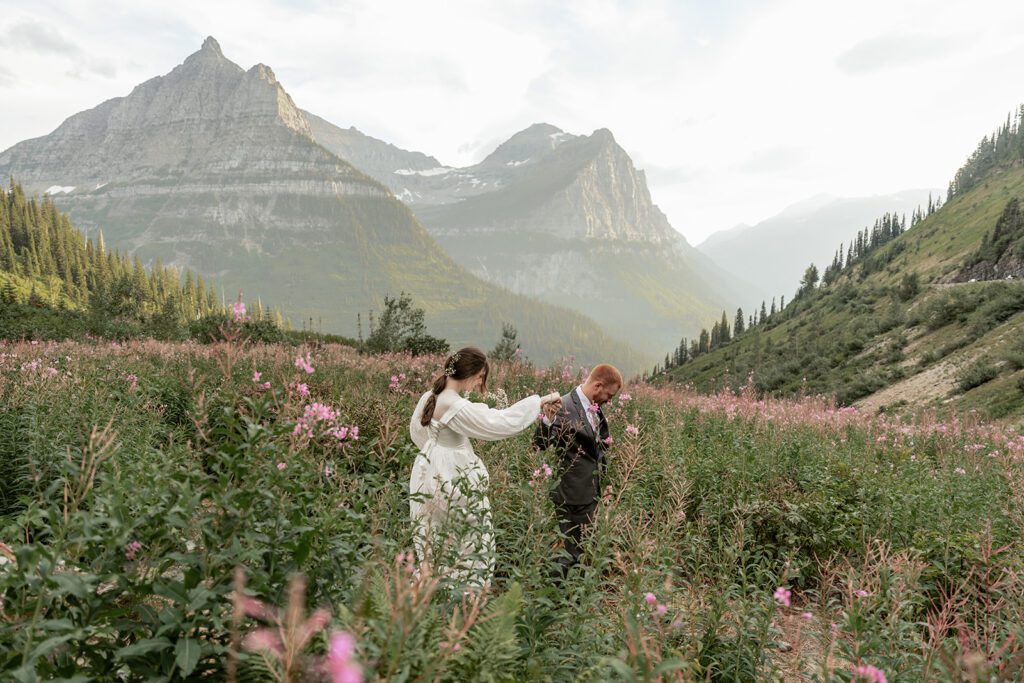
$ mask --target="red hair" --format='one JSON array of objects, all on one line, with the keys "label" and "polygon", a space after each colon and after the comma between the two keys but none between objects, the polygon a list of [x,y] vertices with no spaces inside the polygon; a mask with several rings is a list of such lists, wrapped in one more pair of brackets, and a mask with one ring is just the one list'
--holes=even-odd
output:
[{"label": "red hair", "polygon": [[588,377],[587,383],[596,382],[600,382],[604,387],[616,386],[621,388],[623,384],[623,379],[619,370],[610,364],[599,364],[592,369]]}]

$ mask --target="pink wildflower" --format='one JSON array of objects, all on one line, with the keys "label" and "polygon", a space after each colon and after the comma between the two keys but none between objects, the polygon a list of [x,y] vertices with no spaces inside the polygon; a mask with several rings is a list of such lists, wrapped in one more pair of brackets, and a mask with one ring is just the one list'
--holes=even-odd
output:
[{"label": "pink wildflower", "polygon": [[644,599],[648,605],[652,606],[656,604],[657,600],[656,596],[652,593],[649,592],[645,594]]},{"label": "pink wildflower", "polygon": [[619,395],[619,402],[622,403],[627,403],[633,399],[629,393],[623,393]]},{"label": "pink wildflower", "polygon": [[126,559],[130,561],[135,561],[137,552],[142,548],[142,544],[136,540],[129,543],[125,546],[125,555]]},{"label": "pink wildflower", "polygon": [[658,616],[664,616],[667,612],[667,606],[663,604],[658,604],[655,610]]},{"label": "pink wildflower", "polygon": [[639,428],[633,425],[627,425],[625,431],[627,435],[633,436],[637,436],[639,433]]},{"label": "pink wildflower", "polygon": [[295,361],[296,368],[303,371],[308,374],[313,374],[314,369],[311,363],[311,357],[309,353],[304,356],[298,356]]},{"label": "pink wildflower", "polygon": [[233,322],[245,322],[251,319],[247,314],[246,307],[244,303],[240,301],[233,303],[232,310]]},{"label": "pink wildflower", "polygon": [[277,468],[279,471],[283,471],[287,467],[286,463],[282,462],[278,462],[277,464]]},{"label": "pink wildflower", "polygon": [[814,615],[810,612],[804,612],[800,615],[804,620],[808,621],[812,620],[813,616]]},{"label": "pink wildflower", "polygon": [[854,668],[854,673],[857,680],[863,679],[869,683],[887,683],[884,673],[879,669],[871,665],[862,665]]},{"label": "pink wildflower", "polygon": [[252,377],[252,381],[255,383],[260,381],[262,376],[262,373],[258,371],[254,371]]},{"label": "pink wildflower", "polygon": [[296,388],[300,396],[306,397],[310,394],[308,387],[305,383],[299,383]]},{"label": "pink wildflower", "polygon": [[859,597],[863,598],[868,596],[871,594],[869,592],[863,589],[859,589],[854,592],[854,594],[858,597]]},{"label": "pink wildflower", "polygon": [[271,384],[268,380],[259,385],[259,389],[260,388],[264,390],[268,390],[271,388]]},{"label": "pink wildflower", "polygon": [[328,649],[326,665],[328,674],[331,678],[331,683],[362,683],[362,670],[352,657],[355,651],[355,640],[350,633],[339,632],[331,634],[331,644]]},{"label": "pink wildflower", "polygon": [[773,596],[776,601],[783,606],[788,607],[791,605],[791,591],[784,587],[778,587]]},{"label": "pink wildflower", "polygon": [[253,651],[267,650],[280,657],[284,652],[280,637],[272,630],[268,628],[260,628],[248,634],[243,641],[243,647],[248,650]]}]

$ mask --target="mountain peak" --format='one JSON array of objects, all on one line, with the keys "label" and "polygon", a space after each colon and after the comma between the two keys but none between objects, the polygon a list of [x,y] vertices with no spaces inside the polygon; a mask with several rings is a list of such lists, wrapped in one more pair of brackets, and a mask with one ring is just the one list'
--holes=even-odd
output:
[{"label": "mountain peak", "polygon": [[277,84],[278,82],[272,69],[268,66],[259,62],[248,70],[247,74],[253,76],[270,84]]},{"label": "mountain peak", "polygon": [[223,53],[219,44],[213,36],[208,36],[204,41],[201,48],[201,52],[209,53],[218,56],[223,57]]},{"label": "mountain peak", "polygon": [[513,135],[497,147],[481,164],[516,165],[536,161],[545,156],[561,144],[576,137],[563,131],[557,127],[546,123],[535,123]]},{"label": "mountain peak", "polygon": [[183,64],[186,65],[202,67],[207,66],[221,67],[224,65],[230,65],[240,69],[225,57],[218,42],[211,36],[205,39],[200,49],[187,57]]}]

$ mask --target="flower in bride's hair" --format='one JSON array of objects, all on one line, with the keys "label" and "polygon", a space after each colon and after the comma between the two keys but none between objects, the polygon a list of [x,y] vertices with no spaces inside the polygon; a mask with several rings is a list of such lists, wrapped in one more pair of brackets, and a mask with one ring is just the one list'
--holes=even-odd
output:
[{"label": "flower in bride's hair", "polygon": [[459,353],[454,353],[448,360],[445,366],[444,373],[445,377],[452,377],[455,375],[456,371],[455,367],[461,357]]}]

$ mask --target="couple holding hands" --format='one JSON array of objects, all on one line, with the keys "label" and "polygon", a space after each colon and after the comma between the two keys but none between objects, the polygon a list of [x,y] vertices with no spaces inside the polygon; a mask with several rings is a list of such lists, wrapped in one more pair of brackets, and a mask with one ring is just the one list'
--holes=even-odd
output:
[{"label": "couple holding hands", "polygon": [[478,348],[463,348],[447,359],[442,374],[420,399],[410,421],[410,436],[420,452],[414,462],[410,482],[410,512],[415,528],[414,546],[418,559],[432,558],[435,564],[449,568],[451,577],[461,583],[486,587],[494,571],[495,551],[487,494],[488,476],[486,467],[473,450],[470,439],[494,441],[516,435],[536,423],[533,443],[538,449],[555,451],[556,483],[550,493],[566,543],[555,578],[563,578],[580,559],[582,535],[592,521],[601,490],[600,475],[605,466],[609,435],[608,424],[600,408],[617,394],[622,385],[622,374],[610,364],[596,365],[584,383],[565,394],[532,395],[502,410],[466,399],[461,394],[471,391],[485,392],[489,366],[485,355]]}]

